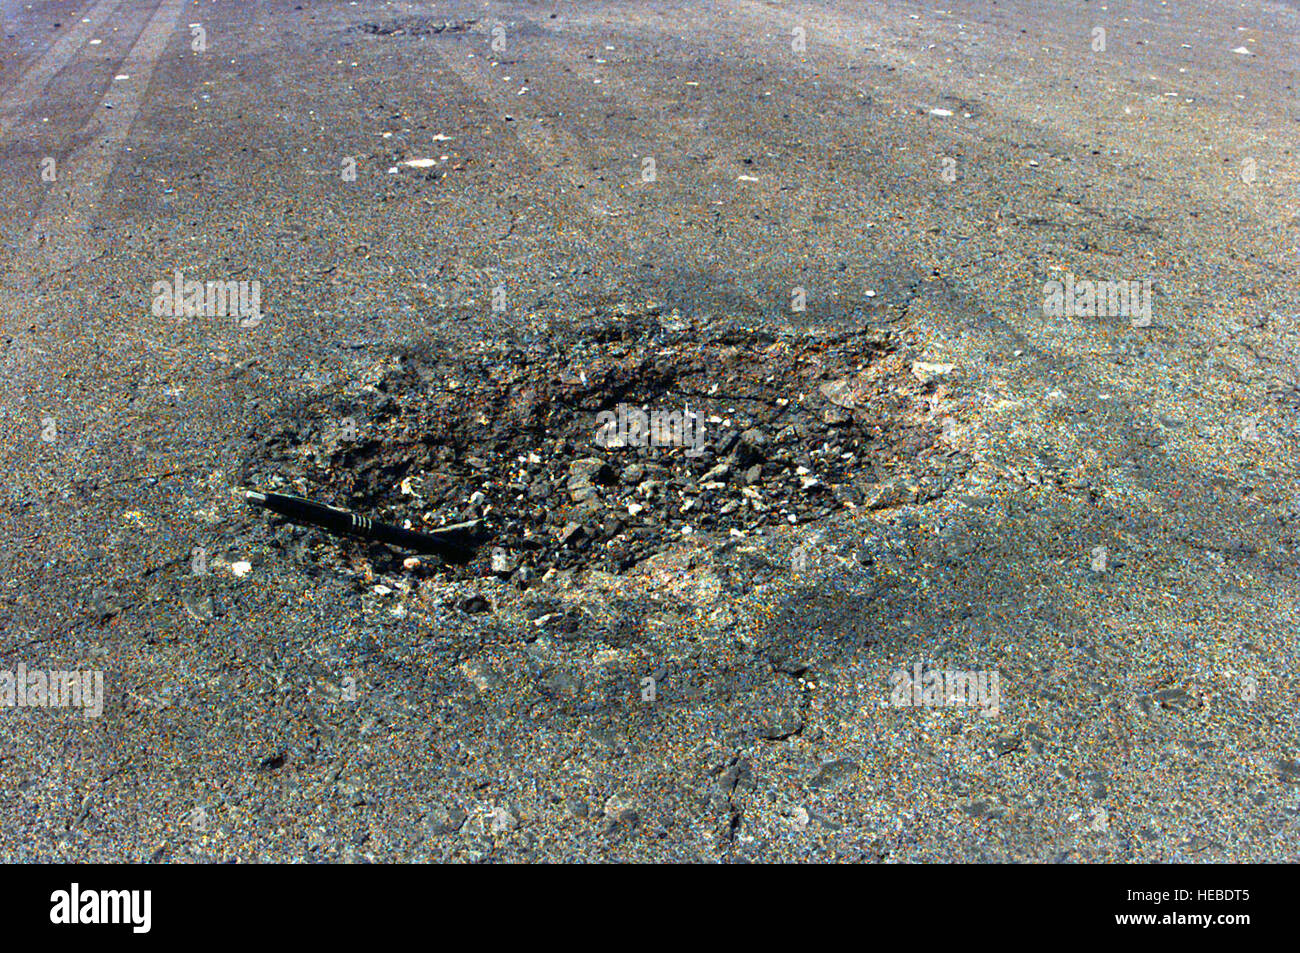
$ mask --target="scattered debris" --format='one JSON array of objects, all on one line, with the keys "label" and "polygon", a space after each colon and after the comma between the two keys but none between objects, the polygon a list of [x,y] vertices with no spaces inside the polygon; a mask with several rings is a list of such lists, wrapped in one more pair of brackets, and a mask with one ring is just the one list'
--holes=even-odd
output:
[{"label": "scattered debris", "polygon": [[[878,497],[881,484],[909,487],[889,501],[937,497],[967,463],[937,441],[928,384],[915,378],[896,332],[873,330],[826,333],[757,330],[726,325],[701,328],[654,311],[628,319],[600,319],[570,335],[549,334],[525,343],[503,340],[468,347],[427,345],[387,357],[366,378],[286,410],[282,428],[267,435],[248,463],[248,478],[268,487],[289,484],[417,529],[475,520],[491,546],[457,574],[535,577],[553,567],[598,566],[618,573],[696,533],[728,535],[778,525],[805,525]],[[344,436],[336,423],[356,420],[355,432]]]},{"label": "scattered debris", "polygon": [[950,364],[919,362],[914,362],[912,366],[913,376],[923,383],[929,383],[938,377],[946,375],[953,371],[955,366]]},{"label": "scattered debris", "polygon": [[[436,554],[450,561],[465,561],[472,555],[474,539],[479,521],[473,520],[427,532],[417,532],[376,521],[341,508],[323,505],[297,497],[246,490],[243,495],[248,503],[268,510],[296,523],[318,527],[334,534],[349,535],[375,540],[384,544],[422,553]],[[403,480],[402,491],[409,492],[409,485]]]}]

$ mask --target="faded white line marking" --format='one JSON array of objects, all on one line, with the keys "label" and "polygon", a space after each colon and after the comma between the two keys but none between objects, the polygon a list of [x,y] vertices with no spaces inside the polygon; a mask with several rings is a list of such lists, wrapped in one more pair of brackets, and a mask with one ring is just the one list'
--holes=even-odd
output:
[{"label": "faded white line marking", "polygon": [[7,136],[20,119],[23,108],[34,103],[56,74],[64,68],[93,33],[97,31],[119,5],[120,0],[100,0],[77,24],[71,31],[61,38],[23,74],[15,85],[0,100],[0,137]]},{"label": "faded white line marking", "polygon": [[36,269],[45,273],[73,266],[88,259],[92,253],[86,235],[110,175],[139,111],[156,63],[169,41],[186,0],[164,0],[145,28],[123,64],[122,71],[132,78],[126,82],[114,82],[109,91],[114,109],[104,110],[105,97],[91,122],[96,131],[93,140],[69,156],[59,178],[72,184],[69,188],[50,192],[38,215],[28,239],[28,251],[34,256]]}]

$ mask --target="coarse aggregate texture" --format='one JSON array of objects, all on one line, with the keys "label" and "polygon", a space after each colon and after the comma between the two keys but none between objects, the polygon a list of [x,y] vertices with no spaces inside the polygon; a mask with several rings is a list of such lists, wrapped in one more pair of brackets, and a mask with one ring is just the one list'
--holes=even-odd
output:
[{"label": "coarse aggregate texture", "polygon": [[[1300,10],[1283,3],[857,2],[448,2],[252,0],[235,4],[0,1],[0,473],[0,668],[103,671],[104,713],[0,707],[0,858],[19,861],[538,861],[1199,862],[1293,860],[1300,854],[1297,632],[1296,227],[1300,181],[1294,149]],[[646,475],[569,486],[583,422],[508,434],[510,451],[566,464],[547,485],[582,518],[530,517],[566,555],[521,576],[515,563],[454,573],[286,527],[237,501],[233,490],[274,460],[308,491],[345,487],[328,453],[306,465],[267,453],[317,449],[297,409],[349,398],[335,423],[393,439],[382,400],[500,423],[500,404],[453,400],[437,372],[392,382],[396,356],[434,353],[446,368],[508,345],[502,368],[526,371],[512,347],[550,353],[537,367],[581,375],[593,351],[585,330],[631,320],[708,343],[733,326],[750,361],[761,341],[812,342],[867,331],[892,342],[869,408],[891,403],[890,454],[820,472],[807,445],[774,464],[850,488],[769,520],[721,514],[741,485],[674,470],[667,477],[716,487],[710,525],[656,529],[612,561],[586,558],[570,530],[618,546],[602,506],[628,507]],[[1045,284],[1067,277],[1151,282],[1152,320],[1044,314]],[[184,278],[260,282],[262,319],[156,314],[154,286]],[[857,369],[777,374],[815,434],[860,426],[842,398]],[[926,670],[997,675],[997,705],[893,705],[899,674]],[[405,473],[398,459],[358,500],[399,515]],[[692,365],[692,389],[731,371],[713,358]]]}]

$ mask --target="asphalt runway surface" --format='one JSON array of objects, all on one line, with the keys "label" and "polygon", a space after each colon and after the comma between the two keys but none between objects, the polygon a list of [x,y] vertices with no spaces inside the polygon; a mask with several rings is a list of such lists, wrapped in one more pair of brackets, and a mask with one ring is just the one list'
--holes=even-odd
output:
[{"label": "asphalt runway surface", "polygon": [[[501,2],[0,0],[0,423],[0,856],[9,861],[455,861],[1259,862],[1300,857],[1300,745],[1297,741],[1297,254],[1300,9],[1291,3],[1033,2]],[[491,535],[468,566],[442,566],[283,524],[237,497],[250,483],[428,526],[479,518]],[[716,436],[703,466],[676,450],[597,445],[598,414],[625,399],[668,411],[694,399]],[[103,711],[4,701],[22,671],[99,673]],[[1065,282],[1135,282],[1129,308],[1047,306]],[[188,307],[190,282],[220,282],[227,307]],[[956,673],[932,696],[928,673]]]}]

